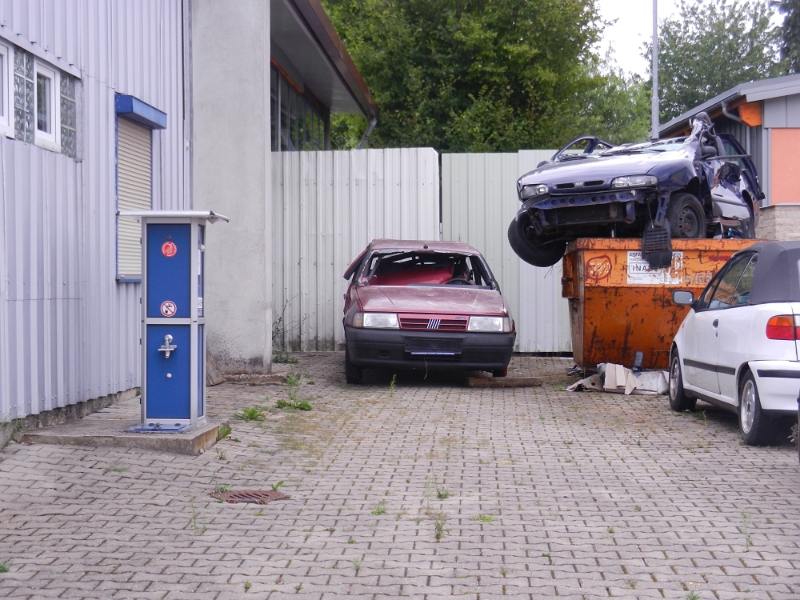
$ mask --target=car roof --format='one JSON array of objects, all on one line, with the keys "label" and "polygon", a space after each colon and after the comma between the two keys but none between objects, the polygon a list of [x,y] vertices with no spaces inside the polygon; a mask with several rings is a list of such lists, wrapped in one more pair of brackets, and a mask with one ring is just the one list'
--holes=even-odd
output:
[{"label": "car roof", "polygon": [[368,250],[397,250],[422,251],[447,252],[455,252],[467,254],[480,254],[476,249],[463,242],[411,240],[379,239],[375,239],[368,245]]},{"label": "car roof", "polygon": [[748,304],[761,304],[773,302],[800,302],[800,242],[761,242],[740,251],[741,253],[754,251],[758,253],[758,260],[752,282]]},{"label": "car roof", "polygon": [[367,247],[353,261],[344,273],[344,279],[350,279],[355,271],[359,268],[366,255],[373,251],[412,251],[435,252],[454,252],[471,255],[480,256],[479,251],[465,243],[461,242],[451,242],[416,240],[406,240],[384,239],[373,239]]}]

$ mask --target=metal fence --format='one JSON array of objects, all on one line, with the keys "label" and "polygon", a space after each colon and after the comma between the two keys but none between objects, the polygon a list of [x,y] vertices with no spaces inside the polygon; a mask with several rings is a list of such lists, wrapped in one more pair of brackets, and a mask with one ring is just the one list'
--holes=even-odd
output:
[{"label": "metal fence", "polygon": [[552,156],[554,150],[529,150],[515,153],[475,154],[442,154],[442,219],[443,239],[466,242],[477,248],[484,254],[501,286],[517,325],[517,350],[521,352],[547,352],[558,353],[571,351],[568,304],[561,296],[561,262],[549,269],[535,268],[521,261],[511,249],[507,240],[507,228],[519,208],[515,184],[519,176],[535,168],[539,162]]},{"label": "metal fence", "polygon": [[439,174],[437,153],[431,148],[273,153],[273,297],[275,314],[273,332],[276,347],[302,351],[333,350],[343,347],[344,335],[341,323],[342,300],[347,284],[342,275],[352,260],[375,238],[418,239],[439,239]]}]

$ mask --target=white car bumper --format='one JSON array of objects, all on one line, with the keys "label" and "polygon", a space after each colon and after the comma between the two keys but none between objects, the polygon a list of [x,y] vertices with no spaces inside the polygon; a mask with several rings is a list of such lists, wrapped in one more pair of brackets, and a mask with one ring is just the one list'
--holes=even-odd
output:
[{"label": "white car bumper", "polygon": [[754,361],[749,363],[751,371],[755,377],[762,408],[766,411],[774,411],[787,414],[798,412],[798,396],[800,396],[800,362],[794,361]]}]

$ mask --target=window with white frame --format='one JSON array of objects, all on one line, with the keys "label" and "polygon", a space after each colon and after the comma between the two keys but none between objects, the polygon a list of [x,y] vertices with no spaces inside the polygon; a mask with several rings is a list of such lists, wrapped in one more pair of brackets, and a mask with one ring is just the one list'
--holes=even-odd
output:
[{"label": "window with white frame", "polygon": [[35,62],[34,99],[35,138],[36,145],[55,151],[60,151],[60,83],[58,71],[37,61]]},{"label": "window with white frame", "polygon": [[0,42],[0,134],[4,134],[13,138],[14,133],[13,122],[13,103],[11,99],[13,92],[13,51],[11,47]]}]

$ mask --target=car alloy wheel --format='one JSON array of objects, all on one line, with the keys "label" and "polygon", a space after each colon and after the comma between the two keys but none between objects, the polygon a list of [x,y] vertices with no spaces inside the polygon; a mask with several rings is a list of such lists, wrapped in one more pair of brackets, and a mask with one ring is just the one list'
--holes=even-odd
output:
[{"label": "car alloy wheel", "polygon": [[740,388],[739,401],[739,426],[742,437],[745,443],[752,446],[760,446],[775,443],[779,443],[784,423],[781,419],[773,419],[764,412],[761,406],[759,393],[755,379],[752,373],[748,371],[745,375]]},{"label": "car alloy wheel", "polygon": [[679,355],[675,350],[671,355],[668,390],[670,407],[673,411],[680,412],[688,410],[694,410],[696,403],[696,399],[688,396],[685,392],[683,386]]},{"label": "car alloy wheel", "polygon": [[748,435],[752,430],[755,418],[756,406],[756,394],[755,383],[751,380],[747,380],[743,385],[740,403],[741,403],[740,412],[740,423],[743,434]]}]

